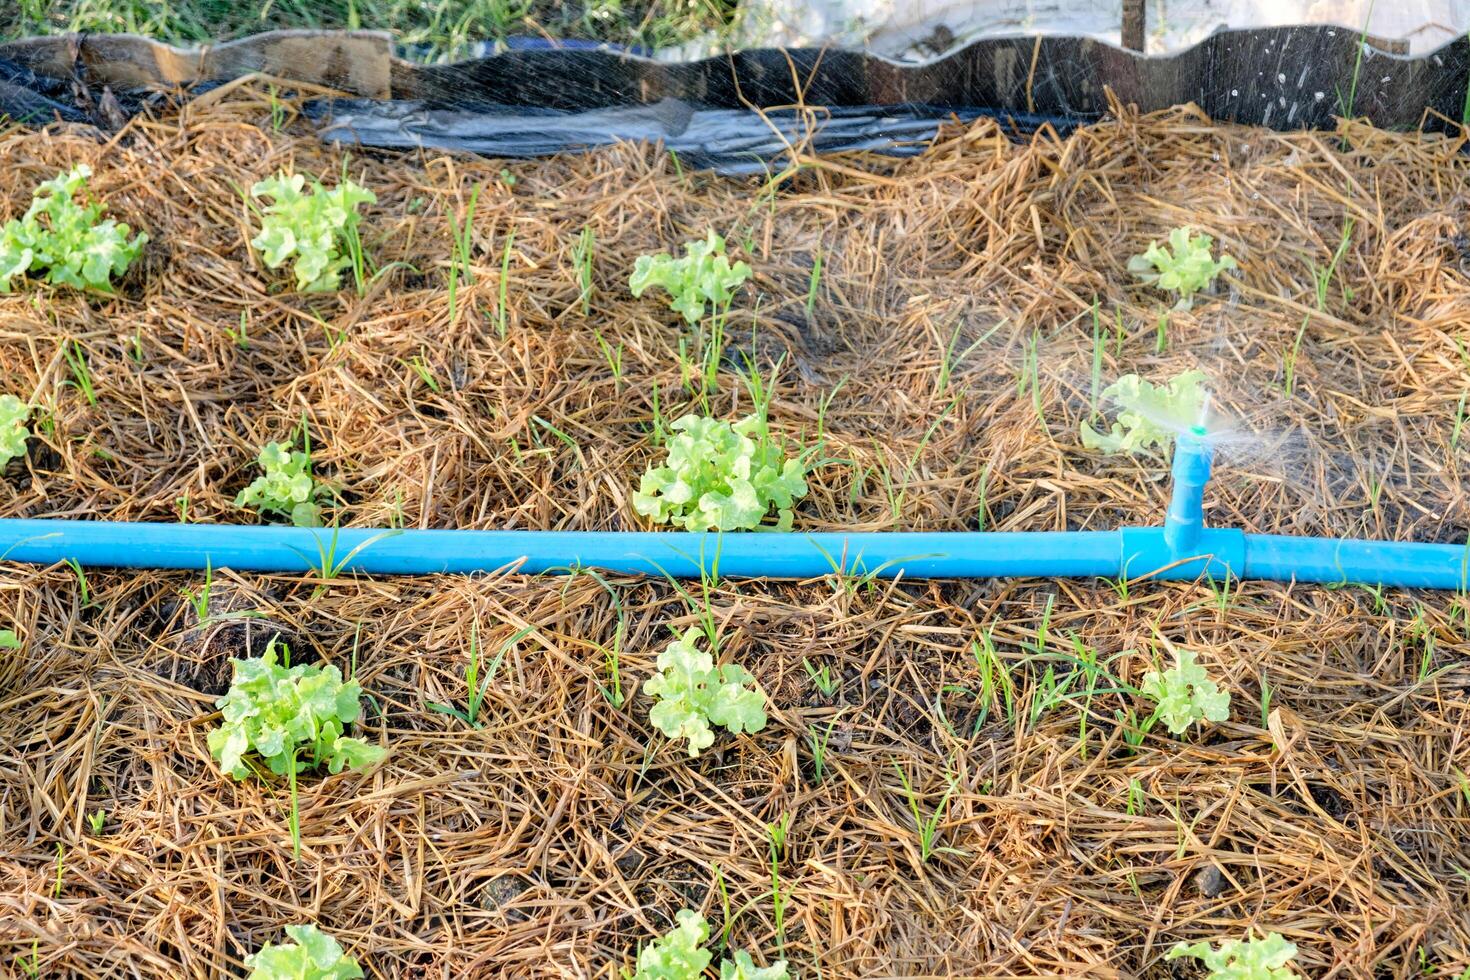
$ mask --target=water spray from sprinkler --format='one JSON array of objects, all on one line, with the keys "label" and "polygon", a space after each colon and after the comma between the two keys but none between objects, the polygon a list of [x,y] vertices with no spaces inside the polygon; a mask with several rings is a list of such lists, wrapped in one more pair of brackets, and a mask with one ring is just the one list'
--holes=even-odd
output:
[{"label": "water spray from sprinkler", "polygon": [[1211,393],[1205,389],[1200,405],[1195,423],[1191,430],[1192,435],[1203,438],[1207,436],[1207,424],[1211,398]]}]

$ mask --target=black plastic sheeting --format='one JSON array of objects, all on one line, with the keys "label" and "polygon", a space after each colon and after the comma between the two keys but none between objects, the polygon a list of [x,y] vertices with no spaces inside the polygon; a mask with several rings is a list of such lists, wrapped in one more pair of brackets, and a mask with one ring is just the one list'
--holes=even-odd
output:
[{"label": "black plastic sheeting", "polygon": [[68,86],[58,80],[42,77],[24,67],[0,58],[0,114],[19,122],[33,124],[49,122],[55,119],[67,122],[83,122],[88,118],[86,113],[70,103]]},{"label": "black plastic sheeting", "polygon": [[981,39],[935,61],[914,65],[850,51],[761,49],[687,63],[666,63],[605,51],[515,51],[451,65],[396,65],[393,98],[419,100],[428,108],[484,109],[517,106],[575,111],[654,103],[670,97],[705,108],[767,108],[800,105],[833,107],[924,105],[945,109],[985,107],[991,111],[1083,120],[1096,118],[1109,109],[1108,91],[1146,111],[1193,101],[1214,119],[1280,128],[1333,128],[1335,115],[1368,116],[1378,127],[1418,127],[1429,110],[1459,124],[1466,107],[1466,87],[1470,77],[1470,44],[1462,38],[1418,59],[1382,53],[1346,28],[1316,26],[1222,31],[1175,55],[1145,56],[1086,37],[1026,37]]},{"label": "black plastic sheeting", "polygon": [[[1417,59],[1383,53],[1348,28],[1315,26],[1223,31],[1178,54],[1146,57],[1087,37],[1027,37],[982,39],[929,63],[905,64],[851,51],[759,49],[687,63],[663,63],[616,50],[519,49],[449,65],[373,61],[373,72],[390,79],[391,99],[319,99],[306,107],[326,138],[375,147],[431,147],[510,157],[538,156],[628,141],[660,142],[693,166],[738,173],[768,170],[789,158],[793,146],[811,154],[863,149],[903,155],[919,151],[944,121],[992,115],[1019,132],[1049,124],[1058,130],[1102,117],[1115,99],[1147,111],[1193,101],[1215,120],[1287,129],[1332,129],[1339,115],[1363,116],[1384,128],[1458,130],[1469,109],[1470,44],[1463,38]],[[22,119],[90,119],[147,106],[139,91],[123,91],[100,104],[86,87],[31,75],[27,66],[0,64],[0,110]],[[182,96],[215,86],[227,78],[206,78]],[[234,44],[268,47],[267,35]]]},{"label": "black plastic sheeting", "polygon": [[[1085,37],[1024,37],[981,40],[925,65],[905,65],[862,53],[816,50],[756,50],[684,64],[669,64],[609,51],[517,50],[446,66],[398,66],[394,76],[394,94],[412,98],[314,105],[311,110],[327,138],[385,147],[424,146],[502,156],[534,156],[625,141],[659,141],[696,165],[737,173],[767,169],[797,145],[816,154],[860,149],[899,154],[914,152],[933,137],[942,121],[993,115],[1024,131],[1048,122],[1058,130],[1103,116],[1112,97],[1147,110],[1193,101],[1214,119],[1286,129],[1333,128],[1336,115],[1365,115],[1383,127],[1448,129],[1460,123],[1467,109],[1470,46],[1462,39],[1418,59],[1385,54],[1344,28],[1305,27],[1221,32],[1174,56],[1146,57]],[[823,107],[816,114],[791,107]]]},{"label": "black plastic sheeting", "polygon": [[[473,109],[429,108],[424,102],[359,100],[307,104],[306,115],[319,122],[323,138],[374,147],[430,146],[495,156],[527,158],[579,151],[624,141],[658,143],[690,167],[732,175],[767,173],[795,148],[808,155],[867,150],[898,156],[918,155],[929,144],[943,121],[968,121],[993,112],[976,108],[948,109],[924,105],[843,107],[820,111],[724,109],[700,108],[677,99],[665,99],[651,105],[620,106],[576,112],[535,107],[483,106]],[[1071,122],[1023,115],[1002,116],[1002,122],[1017,131],[1031,131],[1047,121],[1064,130]]]}]

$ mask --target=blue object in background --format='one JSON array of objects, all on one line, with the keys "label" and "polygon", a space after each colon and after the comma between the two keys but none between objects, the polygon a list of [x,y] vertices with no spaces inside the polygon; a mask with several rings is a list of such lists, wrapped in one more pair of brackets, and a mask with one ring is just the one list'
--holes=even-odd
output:
[{"label": "blue object in background", "polygon": [[1179,436],[1173,462],[1174,485],[1164,525],[1107,531],[1043,532],[642,532],[342,529],[30,519],[0,519],[0,558],[46,565],[71,560],[82,566],[181,569],[230,568],[247,571],[301,573],[317,570],[405,575],[506,571],[537,575],[592,567],[617,573],[694,578],[707,574],[744,578],[810,579],[834,573],[892,578],[1093,577],[1189,580],[1205,577],[1465,590],[1470,546],[1265,535],[1203,525],[1203,493],[1211,472],[1213,450],[1202,428]]}]

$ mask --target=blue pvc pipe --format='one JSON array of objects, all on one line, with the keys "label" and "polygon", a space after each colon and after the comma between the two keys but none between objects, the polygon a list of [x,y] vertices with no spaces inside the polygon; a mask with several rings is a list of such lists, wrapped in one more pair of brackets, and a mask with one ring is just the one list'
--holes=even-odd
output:
[{"label": "blue pvc pipe", "polygon": [[344,561],[343,570],[377,574],[469,573],[514,567],[522,573],[537,574],[582,566],[617,572],[693,578],[717,566],[721,576],[808,579],[834,572],[925,578],[1113,576],[1120,570],[1120,532],[940,532],[790,533],[586,532],[444,530],[306,529],[289,527],[0,519],[0,559],[48,564],[72,558],[82,566],[193,569],[226,567],[249,571],[303,572]]},{"label": "blue pvc pipe", "polygon": [[50,565],[68,559],[82,566],[193,569],[219,567],[268,572],[305,572],[328,567],[335,573],[413,574],[485,572],[506,569],[534,575],[585,566],[620,573],[694,578],[709,572],[738,577],[813,578],[835,572],[921,578],[1034,577],[1115,577],[1190,580],[1203,577],[1465,589],[1470,565],[1470,540],[1464,546],[1274,536],[1204,526],[1203,496],[1211,471],[1213,450],[1203,428],[1179,435],[1172,467],[1174,481],[1164,525],[1107,532],[910,532],[734,533],[319,529],[255,526],[103,522],[63,520],[0,520],[0,558]]},{"label": "blue pvc pipe", "polygon": [[1163,529],[1164,542],[1175,555],[1195,554],[1204,527],[1203,514],[1203,502],[1204,490],[1211,474],[1213,450],[1201,426],[1180,435],[1176,441],[1172,467],[1173,487]]},{"label": "blue pvc pipe", "polygon": [[1470,557],[1470,542],[1464,545],[1402,543],[1352,539],[1330,539],[1254,534],[1245,534],[1244,577],[1335,584],[1359,584],[1463,590],[1467,588],[1467,561]]},{"label": "blue pvc pipe", "polygon": [[0,519],[0,559],[49,565],[70,559],[85,567],[196,569],[227,567],[247,571],[299,573],[342,562],[340,571],[373,574],[465,573],[506,569],[534,575],[585,566],[619,573],[692,578],[713,569],[726,576],[808,579],[834,572],[917,578],[1056,577],[1147,577],[1190,580],[1203,576],[1465,590],[1470,546],[1261,535],[1220,528],[1200,529],[1194,550],[1182,553],[1168,546],[1164,528],[1126,528],[1119,531],[1047,532],[743,532],[739,533],[491,531],[459,530],[304,529],[291,527]]}]

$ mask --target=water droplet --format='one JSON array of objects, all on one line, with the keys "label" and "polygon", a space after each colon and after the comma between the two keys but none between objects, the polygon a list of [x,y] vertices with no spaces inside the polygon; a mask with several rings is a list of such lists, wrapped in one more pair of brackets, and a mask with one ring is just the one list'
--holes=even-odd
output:
[{"label": "water droplet", "polygon": [[1316,102],[1320,102],[1325,98],[1325,93],[1321,91],[1316,91],[1314,94],[1314,99]]},{"label": "water droplet", "polygon": [[1230,93],[1232,97],[1238,97],[1239,94],[1237,89],[1232,89]]},{"label": "water droplet", "polygon": [[1278,73],[1277,78],[1279,84],[1284,84],[1286,80],[1286,77],[1284,73]]}]

